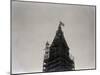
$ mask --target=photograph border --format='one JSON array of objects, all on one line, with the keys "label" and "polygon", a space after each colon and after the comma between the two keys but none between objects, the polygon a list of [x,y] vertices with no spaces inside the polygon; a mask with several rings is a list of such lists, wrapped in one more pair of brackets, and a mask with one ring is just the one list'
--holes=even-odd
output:
[{"label": "photograph border", "polygon": [[[26,2],[39,3],[53,4],[66,5],[72,5],[81,6],[85,6],[94,7],[95,9],[95,27],[94,25],[95,32],[94,30],[95,34],[94,38],[95,37],[94,41],[95,39],[95,68],[85,69],[73,70],[76,71],[81,71],[92,70],[96,70],[97,69],[96,64],[97,64],[96,53],[97,55],[96,47],[97,49],[96,42],[96,37],[97,39],[96,35],[97,37],[96,32],[96,5],[92,5],[78,4],[64,3],[48,2],[34,1],[26,1],[14,0],[10,0],[10,74],[13,75],[26,74],[30,74],[43,73],[55,73],[53,72],[36,72],[22,73],[17,73],[13,74],[12,71],[12,1],[21,2]],[[60,72],[71,72],[69,71],[57,71]]]}]

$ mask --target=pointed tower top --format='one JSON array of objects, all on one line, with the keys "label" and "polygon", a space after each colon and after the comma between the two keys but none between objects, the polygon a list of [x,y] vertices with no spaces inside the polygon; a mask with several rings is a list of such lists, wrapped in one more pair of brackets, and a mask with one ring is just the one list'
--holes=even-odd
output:
[{"label": "pointed tower top", "polygon": [[69,49],[69,48],[63,34],[63,32],[61,28],[61,26],[64,26],[64,22],[63,24],[60,20],[59,24],[58,29],[56,32],[56,34],[52,43],[50,47],[55,46],[53,45],[57,45],[58,46],[62,44],[63,45],[67,48]]},{"label": "pointed tower top", "polygon": [[[64,37],[64,35],[61,29],[61,26],[65,26],[64,25],[60,20],[59,24],[58,29],[56,32],[56,34],[52,42],[49,47],[47,47],[46,47],[45,55],[44,62],[45,64],[43,66],[44,69],[42,70],[45,72],[52,72],[63,71],[67,70],[66,71],[74,70],[74,61],[71,59],[69,53],[70,55],[69,50],[69,48],[66,41]],[[48,41],[47,40],[46,45],[47,46],[49,45]]]}]

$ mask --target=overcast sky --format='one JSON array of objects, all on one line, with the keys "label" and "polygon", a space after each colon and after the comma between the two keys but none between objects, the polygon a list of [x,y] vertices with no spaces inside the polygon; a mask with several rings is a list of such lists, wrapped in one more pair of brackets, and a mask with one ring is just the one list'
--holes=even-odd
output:
[{"label": "overcast sky", "polygon": [[88,69],[95,68],[95,7],[93,6],[84,6],[74,5],[56,4],[41,3],[27,2],[19,2],[13,1],[12,4],[12,69],[13,73],[17,73],[38,72],[42,72],[43,60],[43,54],[45,46],[46,41],[49,41],[50,45],[52,43],[52,39],[53,40],[56,33],[56,31],[58,27],[59,21],[62,21],[65,25],[62,29],[64,33],[64,35],[70,49],[70,53],[74,56],[75,65],[75,69]]}]

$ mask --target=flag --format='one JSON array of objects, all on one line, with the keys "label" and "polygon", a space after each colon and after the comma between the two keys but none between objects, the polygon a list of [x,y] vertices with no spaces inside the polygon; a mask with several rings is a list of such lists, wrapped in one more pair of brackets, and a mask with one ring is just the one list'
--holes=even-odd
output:
[{"label": "flag", "polygon": [[64,26],[64,23],[60,21],[60,24],[58,24]]}]

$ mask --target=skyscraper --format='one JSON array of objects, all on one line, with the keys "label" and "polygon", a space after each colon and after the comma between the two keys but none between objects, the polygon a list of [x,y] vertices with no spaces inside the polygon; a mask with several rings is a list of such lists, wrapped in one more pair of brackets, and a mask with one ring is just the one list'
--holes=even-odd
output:
[{"label": "skyscraper", "polygon": [[62,29],[62,25],[63,27],[64,25],[65,24],[60,21],[58,28],[58,31],[57,29],[55,37],[51,45],[47,42],[46,45],[44,58],[43,67],[43,72],[51,72],[64,71],[68,71],[75,70],[75,67],[73,59],[71,59],[69,51],[69,48],[65,39],[64,36]]}]

